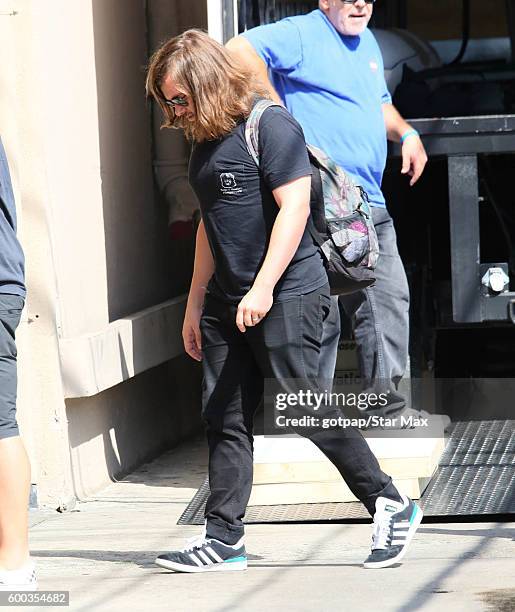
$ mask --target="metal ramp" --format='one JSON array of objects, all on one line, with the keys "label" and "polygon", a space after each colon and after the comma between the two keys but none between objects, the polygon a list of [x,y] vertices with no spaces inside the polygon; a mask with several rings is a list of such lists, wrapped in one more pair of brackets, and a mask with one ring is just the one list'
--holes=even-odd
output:
[{"label": "metal ramp", "polygon": [[[426,517],[431,517],[515,514],[515,420],[457,422],[454,427],[435,473],[419,501]],[[369,514],[361,503],[357,502],[341,503],[322,503],[248,507],[245,519],[246,524],[273,522],[306,522],[369,519]],[[178,524],[203,524],[205,503],[209,494],[209,485],[206,479],[179,519]]]}]

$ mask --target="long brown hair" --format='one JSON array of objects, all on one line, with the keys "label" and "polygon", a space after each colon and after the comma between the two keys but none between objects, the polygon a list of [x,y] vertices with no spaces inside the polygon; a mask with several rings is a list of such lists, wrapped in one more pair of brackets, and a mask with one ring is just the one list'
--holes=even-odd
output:
[{"label": "long brown hair", "polygon": [[201,30],[191,29],[163,43],[150,59],[146,82],[147,95],[152,95],[161,107],[165,118],[162,127],[169,128],[179,127],[175,124],[176,117],[173,109],[166,105],[161,86],[164,79],[169,75],[177,86],[191,97],[195,113],[195,121],[179,122],[187,137],[198,142],[216,139],[229,133],[236,125],[239,120],[248,116],[256,97],[270,97],[266,88],[221,45]]}]

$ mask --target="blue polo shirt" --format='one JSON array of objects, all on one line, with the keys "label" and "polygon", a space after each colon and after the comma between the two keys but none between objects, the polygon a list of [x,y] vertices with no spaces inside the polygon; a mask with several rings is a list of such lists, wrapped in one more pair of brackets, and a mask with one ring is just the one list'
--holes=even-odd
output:
[{"label": "blue polo shirt", "polygon": [[11,294],[25,297],[24,266],[24,258],[21,246],[16,237],[16,210],[6,155],[0,139],[0,293]]},{"label": "blue polo shirt", "polygon": [[287,18],[275,23],[254,28],[243,34],[268,66],[272,83],[288,109],[302,126],[307,142],[322,149],[343,168],[367,191],[372,205],[385,207],[381,186],[387,153],[387,139],[381,104],[391,102],[384,77],[383,61],[379,47],[371,31],[367,29],[359,36],[342,36],[332,25],[323,12],[318,9],[306,15]]}]

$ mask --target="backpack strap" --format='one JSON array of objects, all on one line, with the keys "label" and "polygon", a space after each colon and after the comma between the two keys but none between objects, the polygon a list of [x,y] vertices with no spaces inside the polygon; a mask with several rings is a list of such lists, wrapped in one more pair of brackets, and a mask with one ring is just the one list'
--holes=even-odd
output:
[{"label": "backpack strap", "polygon": [[279,104],[267,99],[261,99],[253,107],[249,116],[246,121],[245,132],[245,139],[248,151],[259,168],[259,123],[262,115],[266,109],[272,106],[276,106],[283,107]]}]

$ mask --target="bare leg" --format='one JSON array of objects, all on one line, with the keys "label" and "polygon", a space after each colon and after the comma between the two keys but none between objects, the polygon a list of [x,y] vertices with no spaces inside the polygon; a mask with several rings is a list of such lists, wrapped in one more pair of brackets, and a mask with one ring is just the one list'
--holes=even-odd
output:
[{"label": "bare leg", "polygon": [[12,570],[20,567],[29,559],[28,536],[28,505],[30,489],[30,463],[22,439],[18,436],[0,439],[0,569]]}]

